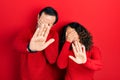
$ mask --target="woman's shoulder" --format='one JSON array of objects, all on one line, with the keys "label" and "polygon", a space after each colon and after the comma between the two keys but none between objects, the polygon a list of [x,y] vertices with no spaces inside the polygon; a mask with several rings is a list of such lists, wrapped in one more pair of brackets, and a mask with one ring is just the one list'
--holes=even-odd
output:
[{"label": "woman's shoulder", "polygon": [[94,46],[91,46],[90,52],[100,52],[100,50],[98,46],[92,45]]}]

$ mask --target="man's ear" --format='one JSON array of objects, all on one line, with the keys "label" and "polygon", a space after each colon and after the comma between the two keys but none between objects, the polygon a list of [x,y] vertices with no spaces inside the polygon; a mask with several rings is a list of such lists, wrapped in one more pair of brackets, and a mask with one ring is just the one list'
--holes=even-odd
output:
[{"label": "man's ear", "polygon": [[38,21],[40,17],[38,13],[37,19]]}]

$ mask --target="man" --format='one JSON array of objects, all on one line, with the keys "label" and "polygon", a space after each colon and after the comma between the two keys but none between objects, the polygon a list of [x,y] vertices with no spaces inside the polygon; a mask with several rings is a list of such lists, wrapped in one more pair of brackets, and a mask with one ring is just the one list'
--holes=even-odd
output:
[{"label": "man", "polygon": [[54,64],[56,61],[58,54],[58,46],[59,40],[58,33],[52,28],[54,25],[58,20],[58,16],[57,11],[50,7],[45,7],[47,8],[42,9],[38,15],[37,25],[38,26],[33,28],[35,29],[28,29],[21,32],[19,36],[18,35],[15,41],[15,47],[20,53],[24,53],[25,54],[21,54],[21,72],[21,80],[55,80],[54,75],[55,74],[51,72],[56,72],[55,69],[54,70],[50,64]]}]

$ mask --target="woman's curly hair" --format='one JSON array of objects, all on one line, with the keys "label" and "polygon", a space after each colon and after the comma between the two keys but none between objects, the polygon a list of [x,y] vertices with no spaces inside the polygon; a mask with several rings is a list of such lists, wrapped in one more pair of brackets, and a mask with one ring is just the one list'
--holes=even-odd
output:
[{"label": "woman's curly hair", "polygon": [[90,49],[93,44],[92,40],[92,36],[91,35],[89,31],[88,33],[88,31],[85,27],[80,24],[76,22],[72,22],[63,27],[61,35],[60,45],[60,49],[61,51],[62,47],[66,40],[66,31],[67,27],[71,27],[71,28],[75,29],[75,30],[78,34],[80,39],[80,43],[81,43],[85,46],[86,50],[86,51],[90,50]]}]

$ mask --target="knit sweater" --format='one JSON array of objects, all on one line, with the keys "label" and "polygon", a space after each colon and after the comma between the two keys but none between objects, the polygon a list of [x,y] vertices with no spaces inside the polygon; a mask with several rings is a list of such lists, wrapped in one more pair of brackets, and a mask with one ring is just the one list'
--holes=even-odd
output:
[{"label": "knit sweater", "polygon": [[54,69],[53,71],[52,64],[55,64],[58,54],[58,46],[59,40],[58,33],[53,29],[51,29],[47,38],[48,41],[50,38],[54,38],[56,40],[53,43],[48,46],[45,50],[32,53],[28,52],[27,49],[27,45],[29,44],[30,40],[32,37],[35,31],[35,29],[29,30],[30,29],[25,29],[25,30],[19,33],[16,38],[14,42],[14,45],[16,50],[20,55],[20,70],[21,80],[49,80],[47,79],[52,80],[56,80],[55,77],[57,78],[58,75],[55,73],[53,72],[57,72],[57,68],[56,71]]},{"label": "knit sweater", "polygon": [[57,62],[57,66],[58,64],[59,68],[64,69],[65,67],[66,71],[65,80],[93,80],[94,75],[94,71],[98,70],[102,68],[101,55],[101,54],[98,48],[94,46],[92,46],[91,50],[86,52],[87,58],[87,62],[84,64],[78,64],[71,60],[68,56],[70,55],[74,56],[74,54],[72,50],[70,50],[71,43],[67,41],[64,43],[64,44],[59,56]]}]

